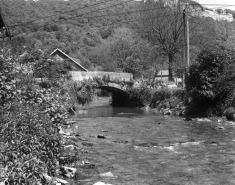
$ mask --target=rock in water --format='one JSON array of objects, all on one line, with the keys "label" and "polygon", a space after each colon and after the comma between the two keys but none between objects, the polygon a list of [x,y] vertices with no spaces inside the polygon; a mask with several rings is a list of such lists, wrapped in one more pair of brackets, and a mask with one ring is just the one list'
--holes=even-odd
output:
[{"label": "rock in water", "polygon": [[106,136],[102,134],[99,134],[97,137],[97,138],[104,139],[106,138]]},{"label": "rock in water", "polygon": [[104,173],[100,174],[100,178],[101,177],[114,178],[115,176],[111,173],[113,172],[106,172],[108,173]]}]

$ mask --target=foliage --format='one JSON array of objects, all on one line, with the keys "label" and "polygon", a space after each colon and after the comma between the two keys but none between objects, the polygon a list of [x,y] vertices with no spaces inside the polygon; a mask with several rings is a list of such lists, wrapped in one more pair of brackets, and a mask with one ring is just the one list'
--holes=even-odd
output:
[{"label": "foliage", "polygon": [[155,93],[154,91],[152,102],[160,101],[170,98],[172,94],[171,91],[167,88],[163,89],[156,90]]},{"label": "foliage", "polygon": [[58,130],[58,126],[64,123],[67,116],[66,110],[70,103],[69,97],[65,89],[61,86],[48,89],[41,89],[33,79],[33,59],[23,64],[23,59],[12,54],[12,50],[3,50],[3,51],[0,63],[1,67],[0,74],[0,131],[1,129],[0,136],[1,143],[0,154],[0,166],[7,184],[47,184],[43,176],[46,173],[51,176],[56,176],[60,163],[61,157],[64,156],[64,150]]},{"label": "foliage", "polygon": [[146,39],[153,45],[157,47],[155,52],[168,58],[169,80],[172,81],[172,75],[173,65],[175,62],[175,56],[179,51],[182,46],[183,23],[182,20],[182,13],[178,7],[178,5],[176,2],[175,4],[171,2],[169,6],[164,3],[164,1],[159,1],[150,0],[146,1],[142,1],[140,5],[140,9],[143,10],[140,14],[141,19],[138,31],[142,37]]},{"label": "foliage", "polygon": [[183,89],[171,89],[166,88],[162,89],[158,89],[153,93],[151,102],[150,106],[154,108],[160,109],[163,108],[175,108],[178,106],[185,106],[187,103],[188,96],[186,91]]},{"label": "foliage", "polygon": [[130,102],[137,102],[135,103],[139,105],[137,106],[144,106],[148,105],[153,108],[156,108],[160,110],[162,108],[175,108],[181,106],[185,106],[187,103],[188,96],[186,91],[182,89],[170,89],[166,88],[160,89],[152,89],[146,86],[147,85],[142,85],[141,87],[137,88],[133,88],[133,87],[128,89],[129,96],[128,98]]},{"label": "foliage", "polygon": [[172,109],[180,107],[180,106],[184,106],[183,102],[177,97],[175,96],[170,96],[172,97],[157,102],[156,107],[159,110],[163,109],[161,108],[166,109]]},{"label": "foliage", "polygon": [[197,64],[192,65],[189,70],[189,72],[186,76],[186,80],[185,82],[187,91],[192,98],[192,103],[194,107],[193,109],[200,110],[200,107],[204,107],[205,113],[208,112],[208,114],[220,114],[223,110],[228,104],[227,99],[232,97],[233,87],[235,87],[230,85],[235,82],[230,68],[228,71],[228,67],[234,63],[235,56],[233,50],[228,49],[219,47],[221,48],[209,48],[203,50],[199,55],[197,59]]},{"label": "foliage", "polygon": [[68,77],[68,71],[71,70],[70,65],[64,61],[59,61],[61,62],[56,61],[53,59],[49,58],[44,55],[40,57],[40,60],[36,61],[33,67],[34,67],[34,77],[44,79],[48,79],[45,81],[49,82],[53,82],[52,83],[51,85],[55,84],[57,81],[61,79],[62,75],[66,78]]},{"label": "foliage", "polygon": [[217,96],[221,96],[224,97],[224,106],[225,108],[231,106],[235,106],[235,71],[235,67],[234,58],[233,61],[225,67],[224,71],[223,72],[219,78],[217,84],[218,82],[217,89]]},{"label": "foliage", "polygon": [[147,88],[145,85],[143,85],[138,88],[129,88],[127,91],[129,95],[129,97],[128,97],[130,102],[136,102],[140,107],[143,106],[149,105],[151,101],[152,97],[152,89]]},{"label": "foliage", "polygon": [[[112,34],[113,30],[127,20],[129,20],[129,16],[122,17],[114,16],[103,16],[108,15],[116,14],[123,11],[129,11],[135,7],[136,2],[130,2],[125,6],[121,4],[124,0],[118,0],[114,2],[110,1],[107,1],[103,3],[98,3],[94,1],[79,0],[71,0],[66,2],[59,0],[52,1],[50,0],[41,0],[36,2],[31,0],[27,1],[21,0],[3,0],[1,4],[1,8],[7,23],[13,35],[13,40],[23,39],[33,48],[45,50],[52,52],[55,48],[59,48],[74,58],[80,59],[82,65],[87,68],[94,70],[100,67],[99,66],[93,65],[88,58],[88,54],[93,47],[95,47]],[[107,8],[107,10],[99,11],[99,9],[111,6],[116,8]],[[119,6],[114,6],[112,5],[119,4]],[[87,13],[91,11],[91,15]]]},{"label": "foliage", "polygon": [[90,80],[86,80],[79,82],[72,82],[68,84],[69,90],[71,95],[73,96],[76,103],[81,104],[83,105],[88,104],[92,101],[95,95],[95,89],[98,85],[97,84],[94,80],[88,79]]},{"label": "foliage", "polygon": [[124,28],[119,28],[114,30],[113,34],[90,52],[90,60],[100,66],[102,66],[102,70],[109,71],[123,72],[132,73],[135,77],[141,75],[141,71],[143,71],[144,67],[147,67],[146,59],[148,58],[149,52],[150,47],[148,43],[142,39],[140,39],[136,33],[131,29],[123,27]]},{"label": "foliage", "polygon": [[5,168],[6,173],[7,183],[12,184],[36,184],[40,182],[45,184],[43,174],[46,173],[52,176],[56,176],[59,163],[58,163],[63,151],[63,147],[61,143],[61,139],[58,133],[56,125],[47,117],[46,118],[45,113],[41,113],[40,108],[36,105],[30,105],[27,103],[22,104],[18,102],[10,105],[6,105],[0,109],[1,113],[1,142],[4,143],[1,152],[1,157],[2,167]]},{"label": "foliage", "polygon": [[[14,37],[8,44],[15,46],[21,45],[22,49],[24,45],[28,45],[31,50],[37,50],[41,49],[44,52],[52,52],[55,48],[59,48],[73,58],[80,59],[82,65],[90,70],[102,70],[125,71],[132,72],[138,77],[142,75],[145,77],[154,76],[161,63],[161,56],[166,57],[163,64],[167,65],[168,60],[172,64],[182,62],[182,8],[180,9],[174,1],[133,1],[126,3],[126,0],[107,1],[103,3],[98,3],[94,1],[80,0],[73,0],[67,1],[57,0],[53,1],[47,0],[34,1],[16,0],[2,0],[1,7],[7,23]],[[234,22],[220,21],[215,21],[210,18],[198,18],[194,16],[190,20],[190,53],[191,61],[195,59],[200,50],[206,45],[214,45],[218,43],[231,46],[234,44]],[[197,7],[202,8],[197,2],[184,0],[183,3],[189,3],[188,9],[191,11]],[[173,70],[180,65],[168,66]],[[112,45],[112,50],[106,45]],[[121,48],[122,43],[126,46]],[[114,54],[108,58],[110,53]],[[117,6],[112,6],[116,4],[120,4]],[[122,30],[129,30],[126,32]]]},{"label": "foliage", "polygon": [[190,67],[189,72],[186,76],[186,82],[185,80],[187,92],[192,96],[192,98],[198,101],[204,102],[205,100],[212,101],[216,99],[216,84],[219,77],[222,73],[225,67],[234,56],[233,55],[229,50],[221,48],[207,48],[209,49],[204,49],[199,55],[197,59],[198,63]]},{"label": "foliage", "polygon": [[189,97],[189,96],[186,90],[184,89],[173,89],[172,91],[172,95],[178,98],[183,102],[185,102],[186,105]]}]

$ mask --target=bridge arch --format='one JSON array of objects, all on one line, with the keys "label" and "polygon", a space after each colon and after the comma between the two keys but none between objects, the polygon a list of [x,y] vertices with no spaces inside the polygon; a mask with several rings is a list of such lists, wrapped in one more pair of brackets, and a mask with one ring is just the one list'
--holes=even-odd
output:
[{"label": "bridge arch", "polygon": [[98,88],[106,90],[112,93],[112,106],[116,107],[119,106],[126,106],[128,104],[129,94],[126,90],[119,88],[115,86],[105,85],[103,85]]}]

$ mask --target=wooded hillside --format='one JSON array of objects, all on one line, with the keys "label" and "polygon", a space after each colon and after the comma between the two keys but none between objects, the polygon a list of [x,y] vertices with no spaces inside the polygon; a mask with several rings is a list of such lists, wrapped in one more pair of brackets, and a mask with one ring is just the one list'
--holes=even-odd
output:
[{"label": "wooded hillside", "polygon": [[[84,0],[71,0],[67,1],[57,0],[41,0],[37,1],[13,0],[1,0],[1,7],[2,11],[13,37],[11,44],[20,45],[26,45],[33,50],[41,49],[43,51],[50,52],[57,48],[59,48],[74,58],[80,59],[82,65],[91,70],[100,70],[130,72],[137,76],[142,75],[146,76],[155,74],[158,69],[168,67],[168,61],[172,59],[172,69],[176,71],[178,67],[182,66],[182,42],[183,40],[182,13],[179,7],[173,14],[172,8],[169,8],[169,4],[153,1],[142,2],[130,0],[96,0],[92,1]],[[191,60],[193,61],[197,54],[203,47],[217,43],[228,46],[233,46],[235,42],[234,29],[234,21],[230,23],[226,21],[215,21],[209,18],[190,17],[190,40]],[[190,0],[192,8],[199,5]],[[166,38],[158,39],[164,35]],[[177,25],[173,23],[178,21]],[[178,35],[175,37],[176,31]],[[177,30],[172,29],[177,27]],[[158,30],[161,29],[161,34]]]}]

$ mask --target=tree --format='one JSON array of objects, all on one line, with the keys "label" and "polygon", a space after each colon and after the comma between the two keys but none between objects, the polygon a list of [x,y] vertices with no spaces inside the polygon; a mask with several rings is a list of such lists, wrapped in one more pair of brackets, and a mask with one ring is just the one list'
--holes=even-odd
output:
[{"label": "tree", "polygon": [[206,48],[202,50],[198,56],[196,64],[190,66],[189,72],[186,76],[185,85],[186,83],[186,89],[189,94],[192,98],[193,102],[196,102],[200,108],[210,108],[214,109],[215,113],[220,113],[224,107],[224,105],[228,105],[227,100],[233,100],[234,98],[234,82],[234,77],[233,73],[235,69],[230,66],[234,67],[235,55],[234,51],[230,49],[219,46],[219,47],[210,48]]},{"label": "tree", "polygon": [[108,71],[125,72],[132,73],[136,77],[142,75],[142,71],[143,71],[147,64],[148,55],[150,50],[150,45],[144,40],[138,37],[138,35],[132,30],[128,28],[117,28],[112,35],[112,36],[104,40],[102,44],[92,50],[90,54],[90,60],[98,65],[103,67],[103,69]]},{"label": "tree", "polygon": [[226,66],[224,71],[223,72],[220,76],[218,81],[217,90],[217,95],[223,96],[224,97],[224,101],[223,105],[225,109],[226,108],[232,105],[233,106],[235,106],[235,82],[235,65],[234,61],[235,59],[233,58],[230,63]]},{"label": "tree", "polygon": [[165,55],[168,59],[167,61],[169,65],[168,67],[169,73],[169,80],[173,80],[172,74],[173,66],[175,59],[175,55],[179,52],[182,47],[183,37],[182,38],[183,30],[183,24],[182,13],[178,7],[178,4],[165,5],[163,1],[146,0],[148,1],[142,1],[139,8],[143,11],[140,14],[141,19],[140,24],[138,29],[143,38],[145,38],[156,47],[156,52]]}]

